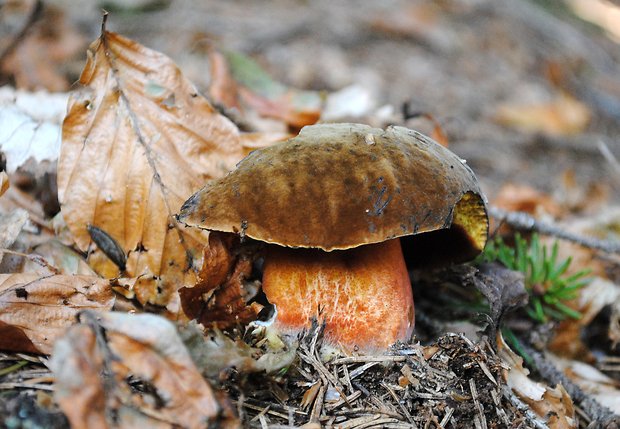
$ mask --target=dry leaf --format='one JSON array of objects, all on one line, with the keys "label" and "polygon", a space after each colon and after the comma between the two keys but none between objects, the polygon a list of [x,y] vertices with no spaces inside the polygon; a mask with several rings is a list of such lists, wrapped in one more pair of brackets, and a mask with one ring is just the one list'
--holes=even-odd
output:
[{"label": "dry leaf", "polygon": [[214,99],[229,107],[242,107],[256,111],[260,116],[277,119],[284,122],[294,129],[299,130],[304,126],[316,123],[319,119],[321,114],[322,100],[318,93],[311,91],[303,91],[289,88],[273,79],[254,61],[241,53],[228,51],[224,53],[226,64],[222,61],[221,54],[216,54],[212,60],[212,71],[215,71],[213,80],[210,86],[210,92]]},{"label": "dry leaf", "polygon": [[[60,150],[61,136],[61,124],[65,113],[68,96],[64,94],[53,94],[41,91],[34,93],[14,89],[8,86],[0,88],[0,150],[5,154],[7,162],[6,167],[8,172],[12,173],[32,158],[35,166],[44,161],[56,162]],[[36,170],[31,172],[37,174]]]},{"label": "dry leaf", "polygon": [[620,414],[620,382],[604,374],[594,367],[583,362],[561,358],[552,354],[545,355],[560,369],[587,394],[590,395],[602,405],[609,408],[614,414]]},{"label": "dry leaf", "polygon": [[209,245],[204,248],[203,255],[203,265],[198,275],[199,279],[197,283],[190,288],[181,288],[179,291],[182,307],[185,315],[208,327],[228,328],[254,321],[262,307],[258,303],[246,304],[257,294],[258,286],[245,281],[251,275],[252,263],[251,259],[243,255],[233,256],[230,250],[233,246],[232,242],[238,239],[230,234],[220,234],[213,232],[209,237]]},{"label": "dry leaf", "polygon": [[51,353],[54,342],[70,326],[74,323],[78,312],[85,309],[111,309],[114,303],[114,297],[108,281],[96,277],[63,275],[40,276],[36,274],[0,274],[0,349],[14,351],[46,354]]},{"label": "dry leaf", "polygon": [[147,314],[135,315],[120,313],[99,313],[88,311],[79,316],[83,324],[74,326],[56,345],[50,364],[56,378],[55,398],[68,418],[73,428],[183,427],[188,428],[220,427],[227,428],[238,427],[238,422],[218,400],[210,387],[198,371],[172,324],[161,317]]},{"label": "dry leaf", "polygon": [[529,370],[523,367],[523,359],[511,350],[504,341],[500,333],[497,335],[499,356],[509,369],[502,371],[506,383],[519,398],[530,406],[531,410],[537,415],[552,429],[576,429],[578,424],[572,400],[561,384],[553,388],[540,382],[536,382],[529,378]]},{"label": "dry leaf", "polygon": [[[246,138],[256,142],[256,136],[244,136],[231,121],[218,113],[196,90],[169,58],[114,33],[105,32],[90,46],[88,60],[80,79],[83,88],[72,96],[63,128],[63,141],[58,169],[58,186],[63,216],[80,249],[85,251],[94,247],[87,231],[87,225],[97,226],[117,242],[128,256],[124,277],[138,277],[134,292],[140,302],[164,305],[174,302],[174,292],[183,285],[190,286],[196,282],[194,267],[200,266],[199,259],[207,236],[206,232],[181,228],[173,217],[185,199],[211,179],[222,176],[245,155],[244,142]],[[97,250],[88,261],[104,277],[115,277],[120,274],[117,266]]]},{"label": "dry leaf", "polygon": [[557,218],[563,214],[563,210],[560,206],[551,196],[546,194],[527,185],[516,184],[508,183],[503,186],[493,200],[494,205],[508,211],[514,211],[525,212],[537,217],[550,217]]},{"label": "dry leaf", "polygon": [[393,37],[410,38],[444,52],[452,50],[458,45],[459,40],[458,35],[449,25],[442,21],[446,13],[446,4],[433,2],[423,2],[414,4],[409,4],[403,8],[389,8],[387,13],[379,14],[373,14],[369,22],[370,30]]},{"label": "dry leaf", "polygon": [[[35,256],[43,259],[57,270],[60,274],[88,276],[96,277],[96,273],[88,265],[82,256],[72,249],[54,238],[48,241],[34,247],[30,256]],[[42,267],[40,263],[27,259],[23,267],[23,272],[43,274],[50,271]]]},{"label": "dry leaf", "polygon": [[[0,212],[0,249],[9,249],[16,240],[19,234],[28,221],[29,217],[28,213],[25,209],[17,208],[6,214]],[[0,261],[3,255],[0,250]]]},{"label": "dry leaf", "polygon": [[505,126],[519,129],[526,132],[541,133],[559,137],[577,134],[585,129],[591,119],[591,111],[586,105],[566,93],[562,93],[549,103],[529,105],[517,105],[505,104],[498,107],[495,116],[497,122]]},{"label": "dry leaf", "polygon": [[0,172],[0,197],[7,191],[10,185],[9,177],[5,171],[1,171],[3,172]]}]

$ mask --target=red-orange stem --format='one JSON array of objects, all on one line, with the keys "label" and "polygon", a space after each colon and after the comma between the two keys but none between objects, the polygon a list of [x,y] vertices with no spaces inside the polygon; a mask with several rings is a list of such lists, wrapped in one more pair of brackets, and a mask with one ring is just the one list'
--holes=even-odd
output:
[{"label": "red-orange stem", "polygon": [[412,334],[414,322],[414,307],[411,285],[398,238],[381,243],[363,246],[350,250],[327,252],[314,249],[291,249],[274,246],[270,247],[265,258],[263,289],[270,302],[276,305],[278,313],[276,323],[284,331],[298,331],[308,326],[313,316],[326,323],[325,335],[328,340],[351,348],[356,346],[365,351],[384,349],[398,340],[407,341]]}]

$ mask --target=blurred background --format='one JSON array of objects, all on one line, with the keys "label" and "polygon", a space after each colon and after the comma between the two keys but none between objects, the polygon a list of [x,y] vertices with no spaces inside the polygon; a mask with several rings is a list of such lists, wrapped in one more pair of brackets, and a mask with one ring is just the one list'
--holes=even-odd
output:
[{"label": "blurred background", "polygon": [[[273,80],[292,88],[307,90],[320,99],[319,113],[322,120],[348,120],[382,126],[392,123],[409,126],[440,139],[472,166],[492,200],[509,195],[509,200],[539,206],[554,216],[559,212],[592,213],[617,200],[620,175],[618,134],[620,114],[620,6],[606,0],[505,0],[377,1],[279,0],[259,2],[249,0],[225,1],[135,0],[105,2],[57,0],[52,1],[12,0],[0,2],[0,82],[23,90],[68,91],[78,82],[88,44],[100,33],[102,8],[110,12],[107,27],[171,57],[199,90],[208,93],[214,74],[213,50],[240,53],[256,61]],[[554,202],[544,201],[549,194]]]}]

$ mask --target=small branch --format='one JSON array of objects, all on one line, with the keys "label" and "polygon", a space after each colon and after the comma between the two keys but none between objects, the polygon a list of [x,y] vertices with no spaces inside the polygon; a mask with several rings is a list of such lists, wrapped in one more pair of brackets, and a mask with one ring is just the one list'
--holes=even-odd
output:
[{"label": "small branch", "polygon": [[516,229],[528,231],[534,231],[544,235],[548,235],[572,242],[585,247],[594,249],[609,253],[620,254],[620,241],[602,240],[577,234],[567,231],[555,225],[546,222],[540,221],[526,213],[522,212],[511,212],[500,209],[496,207],[489,207],[488,211],[490,215],[499,221],[507,224]]},{"label": "small branch", "polygon": [[550,384],[558,385],[560,382],[574,402],[580,406],[583,410],[597,425],[592,427],[609,428],[614,428],[613,424],[620,424],[620,417],[608,408],[602,405],[590,395],[586,393],[575,383],[571,380],[551,362],[545,358],[544,354],[536,350],[524,341],[520,341],[523,349],[531,358],[538,373]]},{"label": "small branch", "polygon": [[37,0],[33,6],[27,19],[20,31],[16,34],[8,45],[0,54],[0,64],[2,64],[15,50],[19,45],[26,37],[36,22],[41,18],[43,9],[43,0]]}]

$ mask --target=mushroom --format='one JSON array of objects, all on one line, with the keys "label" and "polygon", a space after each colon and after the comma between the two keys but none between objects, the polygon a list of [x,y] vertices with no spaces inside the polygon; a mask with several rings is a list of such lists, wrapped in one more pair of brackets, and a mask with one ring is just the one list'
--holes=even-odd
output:
[{"label": "mushroom", "polygon": [[321,124],[304,127],[297,137],[276,145],[252,152],[228,176],[210,183],[187,200],[182,207],[178,219],[187,225],[225,233],[239,234],[243,240],[251,239],[265,243],[262,288],[269,302],[277,307],[276,325],[287,334],[308,327],[313,316],[326,323],[325,338],[333,343],[369,351],[383,349],[399,340],[410,340],[414,324],[414,308],[411,285],[401,243],[411,268],[465,261],[474,257],[484,248],[488,231],[486,203],[475,176],[465,162],[448,150],[418,132],[395,126],[383,130],[359,124]]}]

